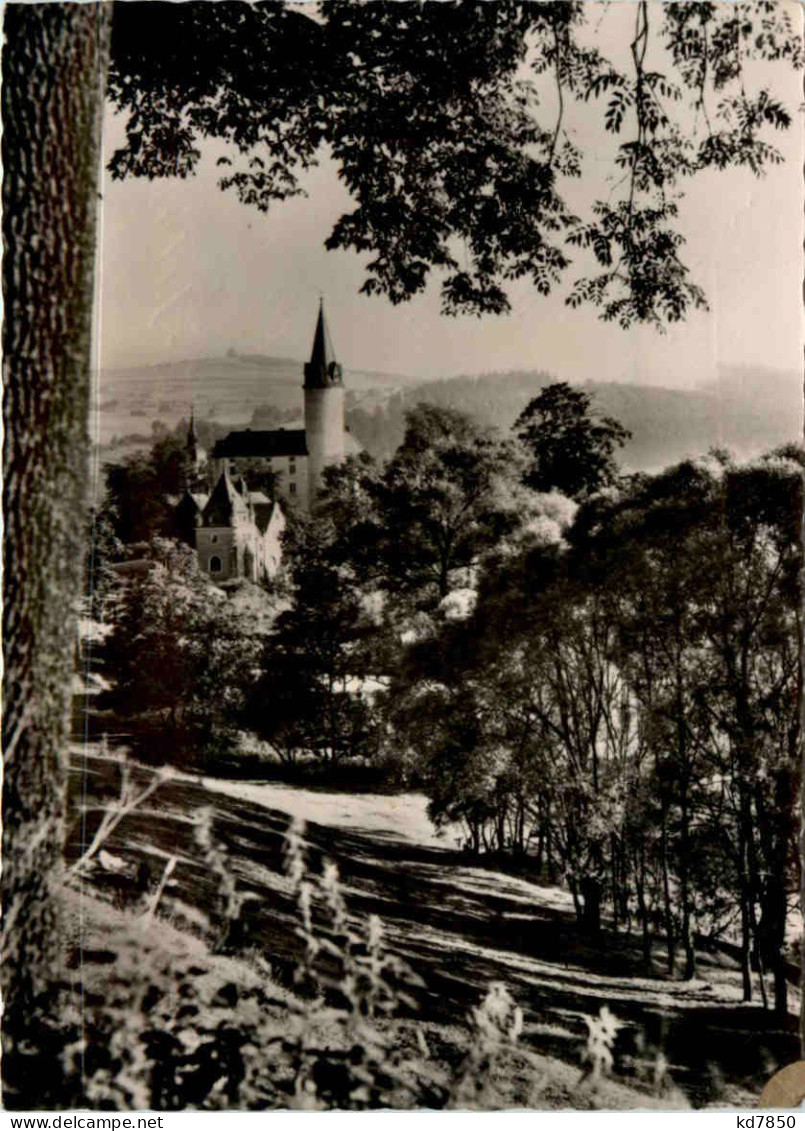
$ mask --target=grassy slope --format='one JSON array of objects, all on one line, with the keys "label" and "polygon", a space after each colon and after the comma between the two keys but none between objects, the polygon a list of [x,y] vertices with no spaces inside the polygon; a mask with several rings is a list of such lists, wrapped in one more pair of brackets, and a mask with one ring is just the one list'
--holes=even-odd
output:
[{"label": "grassy slope", "polygon": [[[392,947],[405,956],[427,983],[417,1011],[431,1044],[449,1050],[458,1046],[463,1019],[493,981],[504,981],[525,1013],[524,1041],[547,1065],[538,1100],[526,1096],[528,1074],[513,1064],[503,1090],[506,1105],[572,1106],[586,1034],[585,1018],[606,1004],[629,1026],[620,1040],[649,1077],[659,1049],[670,1063],[670,1075],[697,1106],[709,1103],[747,1103],[777,1066],[796,1058],[795,1022],[791,1032],[770,1031],[760,1008],[740,1004],[739,973],[727,959],[702,956],[702,977],[691,983],[668,982],[657,968],[649,977],[641,968],[636,947],[608,934],[595,946],[579,936],[566,892],[476,867],[427,831],[421,798],[340,795],[266,785],[213,783],[178,775],[162,785],[143,811],[122,822],[106,848],[123,861],[149,860],[157,878],[168,855],[177,855],[179,862],[161,909],[182,931],[200,932],[198,911],[212,903],[216,888],[193,837],[193,815],[202,806],[213,809],[215,836],[226,845],[241,889],[252,894],[244,909],[244,944],[268,956],[277,979],[289,986],[298,955],[293,897],[282,871],[282,840],[291,815],[306,816],[309,865],[316,871],[325,857],[336,860],[344,882],[350,912],[362,920],[374,912],[382,917]],[[92,805],[113,799],[116,789],[116,767],[84,750],[74,776],[75,797],[84,792]],[[635,1076],[605,1099],[605,1106],[632,1107],[658,1103]],[[96,886],[121,906],[137,897],[130,879],[100,874]],[[85,837],[98,819],[98,810],[89,813]]]},{"label": "grassy slope", "polygon": [[[204,942],[162,918],[143,926],[141,918],[85,891],[66,889],[70,945],[83,951],[84,960],[72,977],[76,1002],[87,1014],[100,999],[125,1009],[125,995],[143,987],[132,974],[132,962],[136,962],[139,975],[168,970],[185,979],[190,970],[198,999],[216,1003],[222,1020],[229,1021],[219,1002],[235,988],[242,1001],[257,986],[271,999],[263,1031],[287,1035],[289,1007],[300,1003],[288,989],[259,969],[252,955],[237,958],[213,953]],[[578,1087],[582,1073],[577,1065],[531,1051],[527,1043],[523,1053],[510,1049],[501,1053],[486,1081],[481,1106],[552,1109],[596,1107],[614,1110],[687,1108],[685,1097],[671,1086],[658,1096],[615,1079],[605,1079],[592,1090]],[[395,1052],[416,1062],[419,1079],[445,1086],[457,1076],[468,1050],[469,1031],[465,1024],[409,1018],[387,1020],[381,1023]],[[339,1042],[339,1033],[318,1020],[312,1030],[312,1042],[334,1048]],[[113,954],[127,967],[116,985],[109,960]],[[417,1030],[423,1038],[429,1057],[423,1062]],[[259,1049],[250,1055],[264,1056]]]}]

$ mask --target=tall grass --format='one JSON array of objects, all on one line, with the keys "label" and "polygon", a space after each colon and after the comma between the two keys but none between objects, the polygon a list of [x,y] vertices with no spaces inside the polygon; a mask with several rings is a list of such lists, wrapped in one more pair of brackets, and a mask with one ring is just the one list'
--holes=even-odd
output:
[{"label": "tall grass", "polygon": [[[397,950],[377,915],[362,919],[351,914],[336,863],[325,860],[316,872],[307,857],[303,823],[293,822],[285,833],[284,870],[294,900],[298,949],[291,993],[273,984],[267,959],[251,957],[251,977],[225,980],[215,972],[232,959],[175,955],[152,941],[159,934],[158,899],[150,901],[145,916],[129,916],[127,929],[107,942],[105,980],[88,985],[88,969],[71,988],[75,1007],[58,1053],[64,1076],[60,1098],[51,1098],[51,1106],[162,1110],[244,1108],[348,1109],[479,1108],[504,1106],[507,1097],[500,1081],[513,1057],[533,1075],[528,1104],[538,1106],[546,1064],[523,1043],[523,1013],[504,984],[494,982],[468,1016],[465,1032],[454,1037],[451,1054],[433,1055],[419,1012],[429,987]],[[257,898],[240,890],[225,850],[216,839],[210,811],[199,813],[195,835],[218,892],[209,917],[208,937],[214,951],[234,950],[246,898]],[[589,1021],[582,1084],[585,1106],[594,1105],[596,1090],[614,1067],[613,1049],[621,1023],[606,1009]]]}]

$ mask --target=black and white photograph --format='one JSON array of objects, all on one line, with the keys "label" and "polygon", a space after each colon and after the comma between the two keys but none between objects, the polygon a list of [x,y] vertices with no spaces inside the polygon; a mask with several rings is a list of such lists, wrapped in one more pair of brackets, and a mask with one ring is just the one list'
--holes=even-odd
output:
[{"label": "black and white photograph", "polygon": [[796,0],[118,0],[113,3],[6,3],[2,63],[4,532],[2,1098],[7,1111],[665,1111],[797,1108],[805,1095],[802,977],[801,768],[803,753],[803,73],[805,20]]}]

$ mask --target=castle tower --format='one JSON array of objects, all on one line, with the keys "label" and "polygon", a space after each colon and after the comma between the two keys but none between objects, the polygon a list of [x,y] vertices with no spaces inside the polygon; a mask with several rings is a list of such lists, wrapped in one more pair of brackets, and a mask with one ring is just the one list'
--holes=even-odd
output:
[{"label": "castle tower", "polygon": [[335,361],[334,352],[329,337],[322,301],[320,305],[310,360],[304,367],[304,405],[306,440],[308,452],[308,478],[309,506],[313,507],[321,482],[322,474],[326,466],[339,462],[344,458],[344,392],[342,367]]}]

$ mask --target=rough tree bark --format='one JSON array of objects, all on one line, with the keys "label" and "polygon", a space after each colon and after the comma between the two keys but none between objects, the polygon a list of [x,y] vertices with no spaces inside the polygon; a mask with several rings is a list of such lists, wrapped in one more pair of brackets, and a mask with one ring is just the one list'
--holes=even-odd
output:
[{"label": "rough tree bark", "polygon": [[37,1082],[28,1070],[44,1025],[43,995],[60,967],[59,907],[54,888],[61,860],[75,610],[80,586],[89,452],[88,417],[96,203],[98,198],[99,148],[109,22],[105,4],[18,3],[5,7],[2,71],[3,241],[4,596],[3,757],[2,989],[4,1000],[4,1101],[7,1106],[26,1106],[35,1100]]}]

